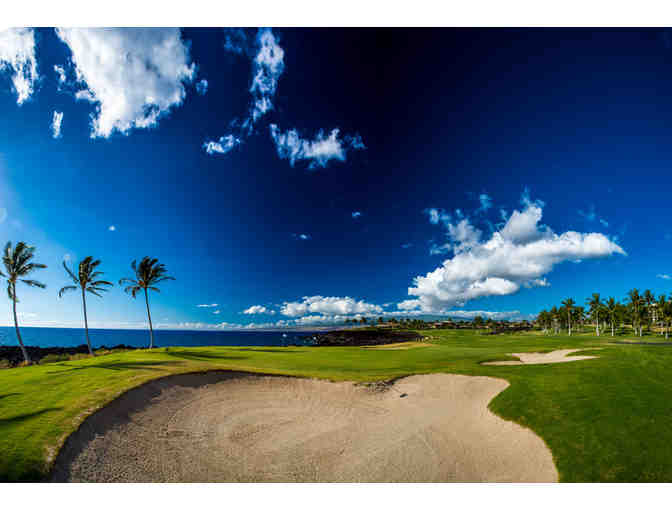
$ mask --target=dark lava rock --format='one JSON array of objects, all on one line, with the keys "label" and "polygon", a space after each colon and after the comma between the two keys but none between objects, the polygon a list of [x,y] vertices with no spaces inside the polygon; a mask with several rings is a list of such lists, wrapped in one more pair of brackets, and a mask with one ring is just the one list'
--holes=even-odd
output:
[{"label": "dark lava rock", "polygon": [[383,329],[352,329],[348,330],[338,330],[315,335],[314,346],[359,346],[380,345],[403,342],[414,341],[418,341],[422,339],[422,335],[413,331],[406,331]]},{"label": "dark lava rock", "polygon": [[[50,354],[61,355],[88,354],[88,348],[86,343],[75,347],[41,347],[25,346],[32,363],[38,363],[41,359]],[[16,366],[24,361],[19,345],[15,346],[0,346],[0,360],[4,359],[8,361],[10,366]],[[103,346],[98,349],[94,349],[94,352],[100,350],[124,349],[128,350],[135,349],[135,347],[120,344],[110,348]]]}]

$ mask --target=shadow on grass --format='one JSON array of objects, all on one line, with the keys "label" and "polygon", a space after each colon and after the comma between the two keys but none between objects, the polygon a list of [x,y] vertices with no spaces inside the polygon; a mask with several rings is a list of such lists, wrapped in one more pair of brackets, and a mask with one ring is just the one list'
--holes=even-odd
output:
[{"label": "shadow on grass", "polygon": [[161,366],[170,365],[174,366],[180,362],[174,361],[114,361],[100,363],[90,364],[83,366],[60,365],[66,368],[65,370],[58,370],[46,372],[50,375],[54,375],[75,372],[73,371],[85,370],[95,368],[110,370],[132,370],[136,369],[155,371],[159,371]]},{"label": "shadow on grass", "polygon": [[[247,359],[247,356],[234,356],[226,354],[221,354],[186,350],[174,351],[165,351],[165,355],[180,359],[195,361],[212,361],[235,360]],[[173,362],[165,362],[169,364]]]},{"label": "shadow on grass", "polygon": [[302,353],[307,351],[301,350],[283,350],[283,347],[278,347],[278,349],[255,348],[251,347],[244,348],[239,348],[235,351],[248,351],[255,352],[278,353],[286,354],[290,353]]},{"label": "shadow on grass", "polygon": [[20,395],[21,395],[21,393],[15,392],[14,393],[0,394],[0,399],[1,399],[13,396]]},{"label": "shadow on grass", "polygon": [[39,411],[28,413],[21,414],[10,418],[0,418],[0,428],[7,425],[11,425],[26,421],[46,413],[54,411],[62,410],[61,406],[54,408],[46,408]]}]

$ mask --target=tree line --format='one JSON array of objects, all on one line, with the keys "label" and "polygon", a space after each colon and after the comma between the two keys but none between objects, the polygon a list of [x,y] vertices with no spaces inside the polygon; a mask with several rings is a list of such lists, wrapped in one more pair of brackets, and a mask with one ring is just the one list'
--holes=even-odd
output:
[{"label": "tree line", "polygon": [[656,297],[650,290],[646,290],[642,293],[637,289],[631,289],[623,302],[619,302],[613,296],[603,300],[599,293],[593,293],[591,297],[586,299],[586,306],[580,306],[571,298],[563,300],[559,306],[554,306],[549,310],[543,310],[538,314],[537,321],[546,334],[552,331],[556,334],[565,329],[571,335],[574,327],[582,325],[588,320],[595,328],[595,334],[599,336],[606,331],[610,331],[612,336],[625,325],[629,325],[637,335],[641,337],[645,328],[652,334],[654,324],[659,326],[667,340],[672,319],[672,296],[668,297],[663,294]]},{"label": "tree line", "polygon": [[[6,272],[0,271],[0,276],[6,279],[8,296],[11,302],[16,335],[25,363],[30,365],[31,361],[23,343],[17,317],[17,281],[32,287],[46,289],[45,283],[27,277],[36,270],[47,268],[45,264],[34,262],[35,247],[19,242],[12,249],[12,243],[8,241],[3,251],[2,260]],[[87,292],[102,298],[101,292],[107,291],[113,284],[108,281],[100,279],[104,273],[97,269],[101,262],[88,255],[78,263],[77,272],[70,269],[64,260],[63,266],[72,283],[61,288],[58,294],[59,298],[69,291],[81,291],[86,340],[90,355],[95,356],[89,338],[86,299]],[[164,264],[159,264],[158,259],[144,256],[139,263],[134,259],[131,264],[134,276],[121,278],[118,283],[125,286],[124,291],[134,298],[140,291],[144,293],[149,324],[150,340],[149,349],[154,347],[154,339],[148,295],[149,290],[159,292],[157,285],[163,281],[176,279],[167,275]]]}]

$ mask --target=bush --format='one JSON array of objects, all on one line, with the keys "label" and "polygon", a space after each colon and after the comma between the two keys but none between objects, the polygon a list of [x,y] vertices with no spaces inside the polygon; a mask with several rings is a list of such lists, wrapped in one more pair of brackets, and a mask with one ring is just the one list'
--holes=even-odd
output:
[{"label": "bush", "polygon": [[39,363],[42,364],[52,363],[66,361],[69,359],[67,355],[63,354],[48,354],[41,359]]},{"label": "bush", "polygon": [[10,364],[9,360],[5,359],[0,359],[0,369],[4,369],[11,368],[11,364]]},{"label": "bush", "polygon": [[86,353],[75,353],[77,354],[68,355],[70,356],[65,355],[65,360],[69,360],[74,361],[79,360],[86,359],[90,357],[90,355]]}]

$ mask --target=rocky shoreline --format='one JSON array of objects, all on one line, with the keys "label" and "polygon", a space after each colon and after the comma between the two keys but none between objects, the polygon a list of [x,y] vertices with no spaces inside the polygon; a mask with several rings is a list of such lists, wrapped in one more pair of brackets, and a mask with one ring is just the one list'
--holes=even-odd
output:
[{"label": "rocky shoreline", "polygon": [[381,345],[396,343],[422,340],[422,335],[414,331],[405,331],[385,329],[349,329],[347,330],[338,330],[316,335],[313,344],[315,346],[358,346]]},{"label": "rocky shoreline", "polygon": [[[25,346],[32,363],[38,363],[44,358],[49,355],[58,356],[70,356],[78,354],[88,354],[88,348],[86,343],[75,347],[41,347]],[[20,364],[24,361],[19,345],[15,346],[0,346],[0,361],[5,360],[8,364],[10,368]],[[137,348],[128,345],[121,344],[111,347],[103,346],[93,351],[126,350],[132,350]]]}]

